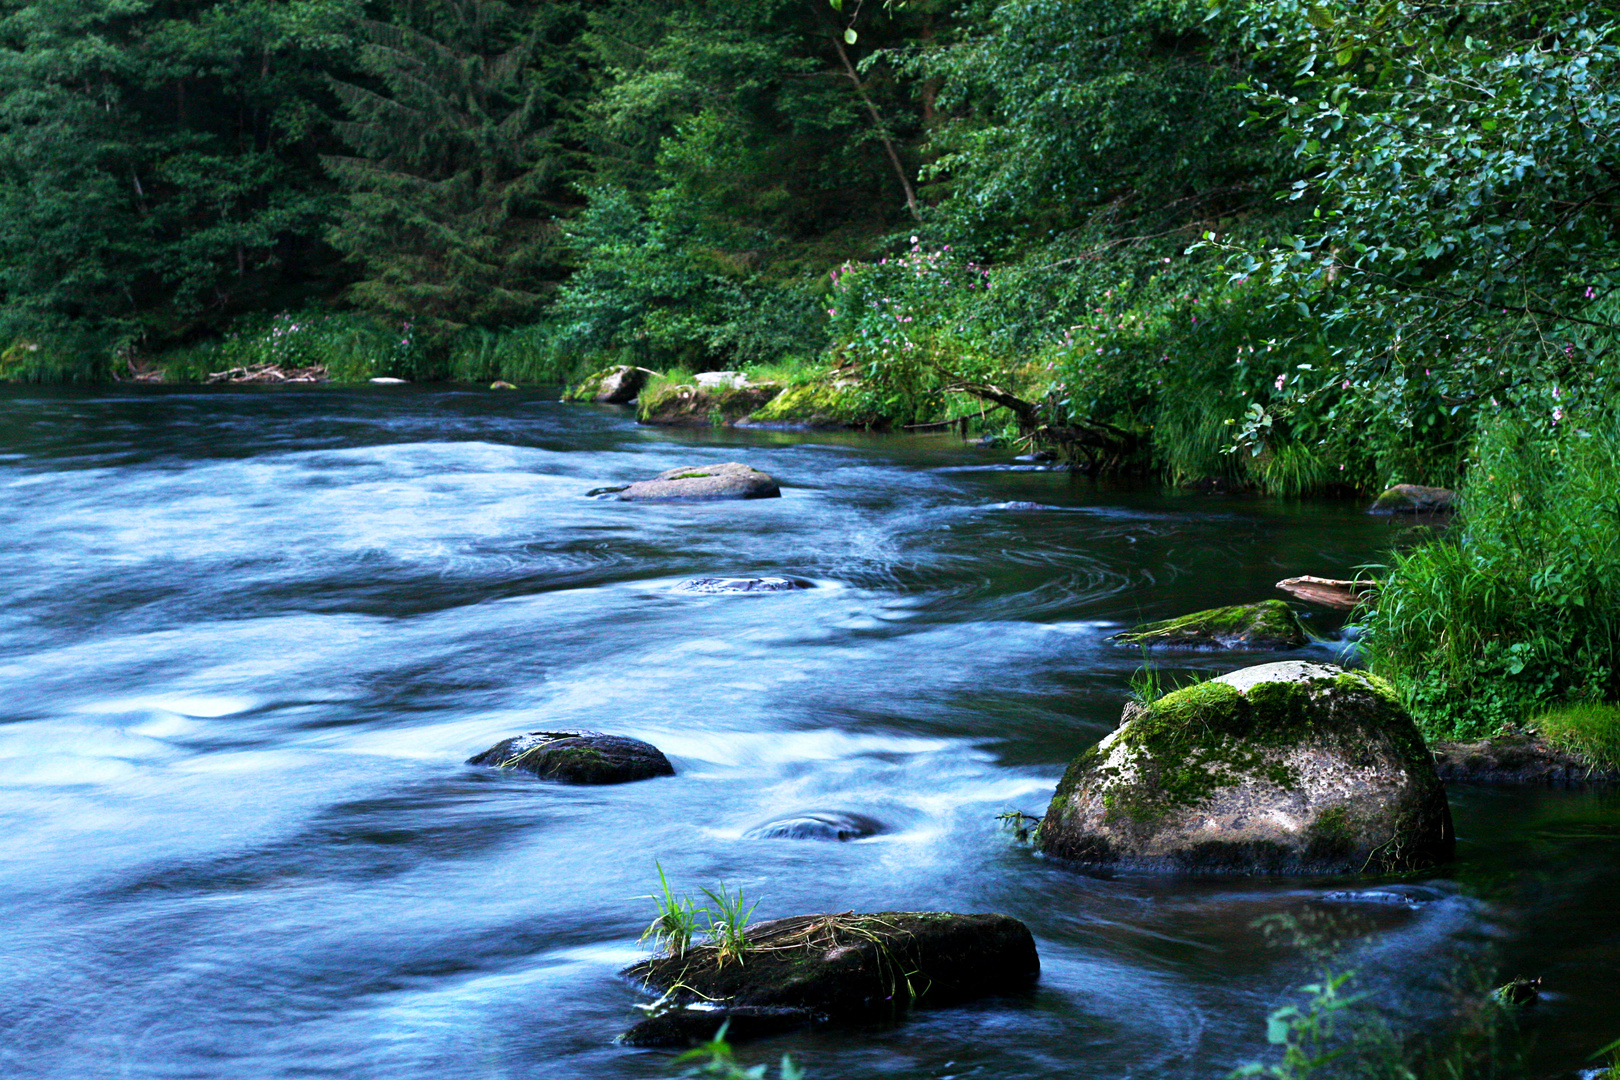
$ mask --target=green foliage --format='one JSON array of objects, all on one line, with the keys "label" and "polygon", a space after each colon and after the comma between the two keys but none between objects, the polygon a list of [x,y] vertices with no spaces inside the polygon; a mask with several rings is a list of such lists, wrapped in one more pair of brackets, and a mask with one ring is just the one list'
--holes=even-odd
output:
[{"label": "green foliage", "polygon": [[1267,1018],[1267,1041],[1282,1051],[1281,1061],[1268,1065],[1252,1063],[1232,1072],[1231,1077],[1266,1077],[1275,1080],[1305,1080],[1323,1071],[1353,1050],[1340,1037],[1340,1026],[1346,1019],[1346,1013],[1364,1000],[1366,995],[1348,995],[1340,992],[1354,979],[1354,972],[1326,973],[1320,982],[1301,987],[1300,992],[1308,997],[1305,1006],[1287,1005],[1274,1010]]},{"label": "green foliage", "polygon": [[336,128],[353,155],[325,155],[322,160],[348,193],[330,240],[362,270],[351,292],[357,303],[385,315],[415,323],[423,335],[436,342],[467,325],[501,326],[532,319],[542,299],[536,288],[556,259],[556,229],[544,201],[561,168],[555,137],[545,133],[550,116],[546,79],[534,66],[547,30],[562,36],[569,6],[548,8],[550,26],[527,25],[516,5],[488,0],[436,0],[407,7],[398,21],[358,20],[362,67],[387,93],[359,83],[336,80],[331,85],[351,119]]},{"label": "green foliage", "polygon": [[[749,1068],[738,1062],[732,1048],[724,1039],[729,1025],[728,1021],[723,1023],[713,1040],[689,1050],[675,1058],[675,1064],[688,1066],[681,1075],[719,1078],[719,1080],[768,1080],[769,1073],[766,1065],[762,1064]],[[805,1073],[797,1067],[788,1055],[784,1054],[779,1063],[778,1080],[804,1080]]]},{"label": "green foliage", "polygon": [[1620,455],[1620,421],[1612,410],[1569,412],[1554,404],[1559,420],[1537,423],[1502,416],[1482,431],[1462,494],[1461,520],[1451,534],[1397,556],[1367,623],[1368,666],[1395,684],[1430,738],[1480,735],[1524,720],[1529,713],[1565,703],[1620,700]]},{"label": "green foliage", "polygon": [[1541,733],[1552,746],[1581,755],[1600,769],[1620,769],[1620,704],[1577,703],[1534,714],[1527,724]]},{"label": "green foliage", "polygon": [[279,313],[268,318],[249,317],[239,321],[224,336],[162,353],[156,359],[169,381],[203,381],[208,375],[233,369],[272,366],[285,370],[319,369],[333,381],[360,381],[375,376],[411,377],[420,374],[420,354],[408,325],[395,334],[368,317],[345,313]]}]

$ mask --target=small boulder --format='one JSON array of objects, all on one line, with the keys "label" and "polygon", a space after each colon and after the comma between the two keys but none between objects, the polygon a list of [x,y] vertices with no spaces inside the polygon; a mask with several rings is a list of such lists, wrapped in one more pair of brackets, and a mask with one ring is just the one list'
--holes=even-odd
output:
[{"label": "small boulder", "polygon": [[1259,650],[1269,651],[1294,649],[1308,644],[1309,639],[1297,617],[1284,600],[1270,600],[1258,603],[1211,609],[1176,618],[1141,625],[1114,636],[1114,642],[1134,646],[1193,649]]},{"label": "small boulder", "polygon": [[812,583],[801,579],[781,577],[762,577],[758,578],[701,578],[684,581],[675,586],[674,592],[701,595],[754,594],[796,591],[812,588]]},{"label": "small boulder", "polygon": [[1070,764],[1035,835],[1037,849],[1091,867],[1194,873],[1300,873],[1396,872],[1427,867],[1450,857],[1455,842],[1444,790],[1413,720],[1387,685],[1369,675],[1323,664],[1289,661],[1248,668],[1171,693],[1149,704]]},{"label": "small boulder", "polygon": [[880,429],[888,426],[888,419],[882,411],[876,396],[859,383],[839,381],[808,383],[788,387],[744,419],[737,422],[739,426],[790,429]]},{"label": "small boulder", "polygon": [[402,385],[407,384],[407,380],[395,377],[373,377],[368,380],[371,384],[380,385]]},{"label": "small boulder", "polygon": [[724,964],[712,943],[688,949],[681,955],[650,958],[622,972],[661,995],[681,1021],[691,1021],[692,1006],[703,1006],[697,1023],[675,1022],[655,1013],[620,1039],[633,1045],[686,1045],[689,1040],[710,1038],[729,1010],[762,1010],[770,1023],[834,1022],[855,1023],[892,1020],[914,1008],[950,1005],[989,995],[1022,992],[1038,978],[1040,965],[1033,937],[1023,922],[1005,915],[925,912],[807,915],[760,923],[746,928],[748,947],[741,957]]},{"label": "small boulder", "polygon": [[536,731],[504,740],[487,750],[467,760],[467,764],[525,771],[542,778],[573,784],[614,784],[672,775],[674,770],[664,754],[651,744],[633,738],[589,732],[554,732]]},{"label": "small boulder", "polygon": [[838,842],[860,839],[875,835],[883,831],[883,825],[874,819],[861,814],[839,811],[811,811],[774,820],[752,828],[743,834],[745,839],[786,839],[832,841]]},{"label": "small boulder", "polygon": [[1378,496],[1368,513],[1375,514],[1420,513],[1438,513],[1452,511],[1455,507],[1455,493],[1449,489],[1408,484],[1400,484],[1388,489]]},{"label": "small boulder", "polygon": [[[638,422],[650,425],[689,427],[729,426],[761,408],[781,392],[781,384],[711,380],[709,385],[678,384],[663,386],[653,393],[641,395],[638,405]],[[707,373],[731,375],[736,373]]]},{"label": "small boulder", "polygon": [[518,389],[516,385],[504,380],[496,380],[490,384],[490,390],[514,390]]},{"label": "small boulder", "polygon": [[564,401],[588,401],[600,404],[624,405],[635,402],[650,378],[657,377],[657,373],[645,368],[629,365],[618,365],[595,373],[582,380],[564,395]]},{"label": "small boulder", "polygon": [[731,462],[715,465],[685,466],[667,470],[650,480],[634,483],[614,493],[617,500],[643,502],[677,502],[773,498],[780,497],[780,487],[771,476],[742,463]]}]

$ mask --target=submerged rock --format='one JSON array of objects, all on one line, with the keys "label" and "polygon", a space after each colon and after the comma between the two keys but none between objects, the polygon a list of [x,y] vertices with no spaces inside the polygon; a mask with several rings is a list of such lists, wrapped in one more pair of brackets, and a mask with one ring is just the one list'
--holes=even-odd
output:
[{"label": "submerged rock", "polygon": [[1551,746],[1542,736],[1531,732],[1517,731],[1502,733],[1483,740],[1437,742],[1432,749],[1439,776],[1448,783],[1563,785],[1620,780],[1620,770],[1600,766],[1577,754]]},{"label": "submerged rock", "polygon": [[636,401],[649,379],[659,374],[648,369],[630,365],[617,365],[592,374],[581,381],[564,395],[564,401],[588,401],[600,404],[628,404]]},{"label": "submerged rock", "polygon": [[1257,603],[1204,610],[1185,616],[1141,625],[1114,636],[1116,642],[1133,646],[1243,650],[1286,650],[1308,645],[1309,639],[1297,617],[1284,600],[1269,600]]},{"label": "submerged rock", "polygon": [[812,583],[801,579],[781,577],[762,577],[758,578],[701,578],[684,581],[675,586],[674,591],[681,593],[704,595],[737,594],[752,594],[797,591],[815,587]]},{"label": "submerged rock", "polygon": [[670,426],[705,427],[729,425],[758,410],[781,392],[782,386],[772,383],[755,384],[742,382],[715,382],[710,385],[679,384],[662,387],[652,394],[644,394],[639,400],[637,421],[644,424]]},{"label": "submerged rock", "polygon": [[1369,675],[1323,664],[1290,661],[1248,668],[1174,692],[1149,704],[1069,765],[1035,837],[1042,852],[1091,867],[1203,873],[1292,873],[1395,872],[1430,866],[1451,856],[1454,840],[1445,793],[1416,726],[1387,685]]},{"label": "submerged rock", "polygon": [[674,770],[664,754],[651,744],[633,738],[588,732],[554,732],[536,731],[504,740],[487,750],[467,760],[467,764],[525,771],[545,779],[575,784],[614,784],[672,775]]},{"label": "submerged rock", "polygon": [[1408,484],[1399,484],[1385,491],[1378,496],[1368,513],[1377,514],[1416,513],[1435,513],[1451,511],[1455,508],[1455,493],[1449,489]]},{"label": "submerged rock", "polygon": [[615,497],[620,501],[667,502],[757,499],[780,497],[780,489],[776,481],[767,474],[742,463],[730,462],[716,465],[685,466],[667,470],[650,480],[637,482],[617,491]]},{"label": "submerged rock", "polygon": [[[794,1015],[818,1022],[866,1022],[895,1019],[913,1008],[949,1005],[985,996],[1023,991],[1037,979],[1041,967],[1033,938],[1024,923],[1005,915],[925,912],[802,915],[747,927],[748,950],[725,964],[713,944],[637,963],[622,973],[664,996],[679,1020],[666,1020],[667,1013],[651,1016],[621,1038],[632,1045],[684,1045],[692,1038],[709,1038],[727,1011],[768,1010],[771,1020],[798,1022]],[[710,1016],[691,1023],[693,1005],[705,1005]]]},{"label": "submerged rock", "polygon": [[774,820],[752,828],[743,834],[746,839],[791,839],[802,840],[847,841],[869,837],[884,831],[881,823],[865,815],[840,811],[811,811]]}]

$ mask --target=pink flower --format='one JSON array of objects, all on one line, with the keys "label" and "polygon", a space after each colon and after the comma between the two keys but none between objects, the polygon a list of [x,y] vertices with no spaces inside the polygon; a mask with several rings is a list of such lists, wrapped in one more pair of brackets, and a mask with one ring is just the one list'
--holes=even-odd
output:
[{"label": "pink flower", "polygon": [[1563,417],[1563,410],[1559,407],[1555,406],[1552,412],[1552,419],[1554,424],[1558,423]]},{"label": "pink flower", "polygon": [[1287,378],[1286,374],[1280,374],[1275,381],[1275,386],[1278,392],[1282,391]]}]

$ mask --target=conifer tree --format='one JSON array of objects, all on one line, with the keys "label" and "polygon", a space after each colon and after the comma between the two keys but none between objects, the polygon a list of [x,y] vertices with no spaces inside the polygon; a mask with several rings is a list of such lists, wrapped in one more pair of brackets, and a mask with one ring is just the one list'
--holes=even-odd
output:
[{"label": "conifer tree", "polygon": [[532,317],[543,299],[543,281],[556,264],[556,231],[543,198],[559,182],[561,158],[555,133],[555,103],[534,63],[549,20],[559,19],[557,8],[542,9],[527,23],[512,4],[490,0],[419,0],[401,4],[392,22],[361,20],[362,64],[373,84],[334,81],[334,88],[350,119],[336,129],[353,154],[325,156],[324,163],[346,190],[348,199],[329,238],[360,271],[351,296],[364,307],[416,322],[426,334],[442,334],[469,325],[512,325]]}]

